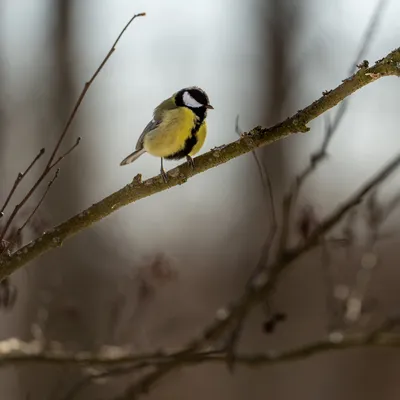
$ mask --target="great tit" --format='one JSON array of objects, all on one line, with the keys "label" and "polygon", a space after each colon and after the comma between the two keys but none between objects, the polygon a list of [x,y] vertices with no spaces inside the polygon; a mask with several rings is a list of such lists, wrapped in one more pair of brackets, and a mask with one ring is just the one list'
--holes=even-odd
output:
[{"label": "great tit", "polygon": [[181,89],[156,107],[153,113],[153,118],[147,125],[140,136],[137,142],[135,151],[126,157],[120,164],[121,166],[129,164],[137,159],[146,152],[154,156],[161,158],[161,167],[160,172],[166,182],[167,176],[163,167],[163,159],[172,160],[179,160],[186,157],[192,168],[194,168],[194,163],[191,157],[197,153],[203,145],[207,134],[206,118],[208,109],[215,109],[209,104],[209,99],[205,91],[196,86]]}]

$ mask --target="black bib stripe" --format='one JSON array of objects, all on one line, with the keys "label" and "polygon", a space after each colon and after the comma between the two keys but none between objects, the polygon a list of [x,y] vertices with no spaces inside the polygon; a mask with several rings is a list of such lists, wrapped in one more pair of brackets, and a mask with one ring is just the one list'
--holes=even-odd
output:
[{"label": "black bib stripe", "polygon": [[203,114],[203,118],[197,118],[195,126],[192,128],[190,136],[185,140],[184,147],[180,150],[177,152],[169,156],[163,158],[170,160],[179,160],[189,155],[198,141],[197,134],[203,122],[204,122],[205,117]]}]

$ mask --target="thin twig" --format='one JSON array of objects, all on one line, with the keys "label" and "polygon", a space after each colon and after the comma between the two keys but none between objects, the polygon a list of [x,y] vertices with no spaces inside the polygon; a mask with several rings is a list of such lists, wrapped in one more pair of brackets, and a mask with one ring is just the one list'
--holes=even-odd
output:
[{"label": "thin twig", "polygon": [[17,239],[20,235],[23,229],[26,227],[42,204],[50,189],[54,182],[58,177],[60,170],[61,169],[57,169],[53,177],[49,182],[46,189],[43,194],[39,201],[35,207],[31,212],[25,221],[20,228],[18,228],[13,236],[8,240],[8,244],[3,250],[0,254],[1,254],[12,248],[12,247],[15,243]]},{"label": "thin twig", "polygon": [[[385,180],[399,168],[400,164],[400,154],[398,154],[384,167],[357,191],[344,203],[336,209],[336,211],[332,213],[330,217],[324,219],[314,231],[310,235],[306,243],[306,249],[311,248],[321,237],[325,233],[329,230],[351,210],[362,202],[367,195],[381,184]],[[296,247],[287,252],[286,256],[293,252],[296,253],[297,249],[302,247]]]},{"label": "thin twig", "polygon": [[36,156],[31,163],[23,173],[18,173],[17,177],[9,194],[7,198],[0,211],[0,218],[4,216],[4,212],[7,206],[18,186],[21,182],[24,177],[28,174],[31,169],[46,151],[43,147]]},{"label": "thin twig", "polygon": [[105,57],[88,82],[85,83],[84,87],[81,92],[75,105],[69,118],[68,119],[59,139],[51,155],[47,164],[47,168],[50,167],[60,147],[62,142],[68,131],[82,102],[86,95],[90,87],[109,59],[116,49],[116,46],[125,32],[131,24],[136,18],[141,17],[147,15],[144,13],[140,13],[134,15],[127,23],[119,34],[117,38],[113,44],[111,48]]},{"label": "thin twig", "polygon": [[164,363],[128,388],[121,399],[133,399],[141,393],[148,391],[153,384],[173,370],[181,365],[181,361],[215,341],[239,318],[250,311],[254,306],[267,299],[271,291],[276,285],[282,275],[294,262],[307,252],[319,244],[320,239],[336,225],[373,190],[389,177],[400,165],[400,154],[393,159],[340,206],[324,219],[320,223],[305,240],[286,252],[272,264],[264,276],[259,276],[253,287],[245,292],[238,302],[225,310],[219,310],[213,323],[206,327],[201,337],[192,341],[178,353],[173,361]]},{"label": "thin twig", "polygon": [[56,165],[79,144],[79,138],[75,145],[62,156],[53,164],[53,162],[62,143],[79,109],[81,104],[85,97],[89,89],[96,78],[115,50],[117,44],[131,23],[138,17],[145,16],[145,13],[140,13],[134,15],[123,28],[116,40],[107,54],[88,82],[86,82],[82,91],[77,100],[55,147],[42,173],[35,183],[20,203],[17,205],[7,221],[0,235],[0,242],[3,240],[8,230],[19,211],[28,200],[47,175],[52,168]]},{"label": "thin twig", "polygon": [[[325,135],[320,150],[310,156],[310,164],[298,175],[289,192],[285,197],[283,201],[282,216],[282,226],[279,243],[279,252],[283,252],[288,243],[290,232],[290,223],[292,216],[298,197],[300,191],[305,182],[327,157],[327,149],[347,110],[348,104],[347,98],[340,105],[338,111],[335,116],[333,123],[328,120],[327,127],[325,131]],[[362,68],[362,66],[357,65],[364,56],[372,42],[373,37],[376,33],[378,24],[383,14],[385,7],[389,2],[386,0],[380,0],[374,11],[361,41],[360,47],[354,61],[349,69],[349,75],[352,75],[358,68]]]},{"label": "thin twig", "polygon": [[[50,365],[75,365],[84,367],[103,368],[126,368],[130,372],[154,366],[166,364],[170,362],[178,362],[182,365],[189,364],[196,364],[200,362],[225,362],[226,355],[225,351],[208,350],[189,353],[184,357],[180,351],[146,353],[142,354],[119,348],[119,355],[111,354],[99,354],[88,351],[74,352],[64,351],[60,349],[56,351],[42,350],[39,344],[34,342],[24,342],[14,338],[0,341],[0,366],[35,364]],[[356,333],[347,335],[343,334],[340,338],[336,335],[323,340],[286,350],[274,350],[258,353],[243,353],[236,355],[239,363],[250,365],[256,364],[272,364],[306,358],[308,356],[323,352],[327,350],[342,350],[351,348],[375,346],[400,348],[400,334],[392,331],[399,326],[399,318],[394,317],[388,319],[375,329],[370,332]],[[107,376],[99,374],[92,376],[96,379]]]},{"label": "thin twig", "polygon": [[[338,332],[338,337],[309,344],[292,349],[283,351],[278,351],[274,350],[269,352],[252,354],[238,354],[236,360],[238,364],[254,368],[262,366],[275,365],[288,362],[299,361],[303,361],[310,357],[330,352],[354,349],[379,347],[400,348],[400,335],[387,333],[377,333],[373,335],[367,334],[357,334],[346,337],[342,336]],[[176,367],[181,367],[187,365],[199,365],[203,363],[226,363],[226,354],[222,352],[215,354],[209,355],[205,352],[191,354],[185,358],[176,359],[169,362],[175,363]],[[138,396],[142,393],[138,391],[129,391],[113,399],[115,400],[136,400]],[[148,385],[156,380],[155,373],[148,373],[146,383]],[[149,387],[141,386],[145,390]],[[144,385],[144,379],[141,384]],[[157,366],[157,363],[152,364]]]},{"label": "thin twig", "polygon": [[[319,354],[334,351],[342,351],[351,349],[377,347],[400,348],[400,335],[388,333],[398,324],[398,321],[391,321],[391,323],[385,323],[371,333],[355,334],[348,336],[343,336],[339,341],[331,340],[323,340],[313,343],[308,344],[295,348],[281,351],[273,350],[264,353],[246,354],[237,354],[236,359],[238,364],[250,367],[255,367],[273,365],[293,361],[300,361]],[[77,396],[80,392],[96,379],[108,378],[128,374],[134,371],[161,364],[169,360],[174,359],[175,355],[173,354],[159,359],[156,357],[144,361],[142,356],[138,358],[142,360],[129,366],[124,365],[106,370],[96,375],[86,376],[69,390],[62,400],[71,400]],[[180,366],[191,365],[197,365],[203,363],[225,363],[228,355],[226,352],[207,351],[192,354],[185,359],[179,359]],[[124,396],[117,399],[122,400],[127,397]]]},{"label": "thin twig", "polygon": [[78,137],[74,145],[62,155],[49,167],[50,170],[54,168],[57,165],[67,156],[78,146],[81,140],[81,137]]},{"label": "thin twig", "polygon": [[[332,123],[327,115],[325,118],[325,133],[324,138],[319,149],[310,155],[310,162],[301,173],[297,176],[290,189],[283,199],[282,214],[282,226],[280,234],[278,249],[278,257],[280,257],[287,249],[290,232],[290,225],[298,198],[300,192],[305,182],[317,169],[327,157],[327,149],[343,118],[347,109],[347,102],[343,101],[340,105],[337,113],[333,122]],[[326,256],[327,249],[325,249],[324,255]],[[328,244],[324,244],[325,247]]]}]

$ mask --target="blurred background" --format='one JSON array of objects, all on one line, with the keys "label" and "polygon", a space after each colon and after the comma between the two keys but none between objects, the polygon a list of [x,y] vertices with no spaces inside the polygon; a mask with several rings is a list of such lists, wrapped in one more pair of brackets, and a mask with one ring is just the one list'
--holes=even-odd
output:
[{"label": "blurred background", "polygon": [[[0,0],[0,201],[5,198],[17,175],[43,147],[50,150],[56,142],[81,89],[103,59],[123,26],[134,13],[145,11],[148,15],[135,21],[92,86],[65,141],[66,150],[81,136],[80,146],[62,162],[62,170],[25,240],[77,213],[131,181],[139,171],[146,178],[159,174],[159,161],[149,155],[122,169],[118,164],[133,149],[156,104],[185,86],[197,85],[206,90],[215,109],[208,116],[209,135],[202,152],[237,139],[234,125],[238,114],[240,128],[246,132],[257,125],[270,126],[306,106],[347,77],[379,1],[335,0],[204,0],[198,3],[181,0],[84,0]],[[269,210],[253,156],[249,154],[190,179],[186,184],[158,194],[120,210],[13,275],[12,280],[19,294],[13,308],[1,311],[0,338],[16,337],[27,340],[39,336],[74,350],[94,350],[105,344],[132,345],[139,352],[182,345],[212,319],[216,309],[241,295],[244,283],[255,265],[271,221]],[[400,397],[400,356],[392,349],[329,354],[287,364],[257,369],[239,368],[233,377],[224,366],[203,366],[184,369],[170,375],[146,397],[151,400],[184,399],[260,399],[268,396],[274,399],[395,399]],[[318,214],[324,215],[397,152],[400,92],[394,85],[394,78],[385,78],[364,88],[351,97],[348,108],[331,145],[328,160],[308,182],[299,199],[302,205],[312,204]],[[284,348],[319,339],[327,330],[326,287],[319,254],[310,254],[282,281],[273,303],[289,317],[271,336],[262,332],[263,312],[257,309],[248,321],[241,347],[249,351]],[[29,366],[3,368],[0,377],[0,389],[4,399],[61,399],[83,374],[78,368]],[[320,118],[310,124],[311,132],[293,136],[256,152],[268,168],[278,206],[284,191],[323,139],[325,120]],[[395,237],[380,244],[381,261],[369,287],[374,313],[386,314],[397,310],[399,299],[398,244]],[[363,57],[372,63],[400,45],[399,2],[387,0],[383,5],[380,21]],[[93,383],[74,398],[78,399],[112,399],[131,377]],[[353,285],[358,264],[334,255],[333,268],[337,285]],[[41,169],[39,163],[20,189],[29,187]],[[384,188],[386,194],[397,193],[399,176]],[[396,226],[395,216],[388,223],[389,230]],[[178,164],[167,162],[168,170]]]}]

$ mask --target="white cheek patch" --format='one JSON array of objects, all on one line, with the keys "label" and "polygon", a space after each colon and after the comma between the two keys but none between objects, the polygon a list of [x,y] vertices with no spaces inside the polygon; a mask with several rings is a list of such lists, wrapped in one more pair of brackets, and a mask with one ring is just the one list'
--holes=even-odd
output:
[{"label": "white cheek patch", "polygon": [[192,108],[198,108],[203,107],[203,105],[194,99],[189,93],[190,92],[185,91],[183,95],[183,101],[186,106]]}]

